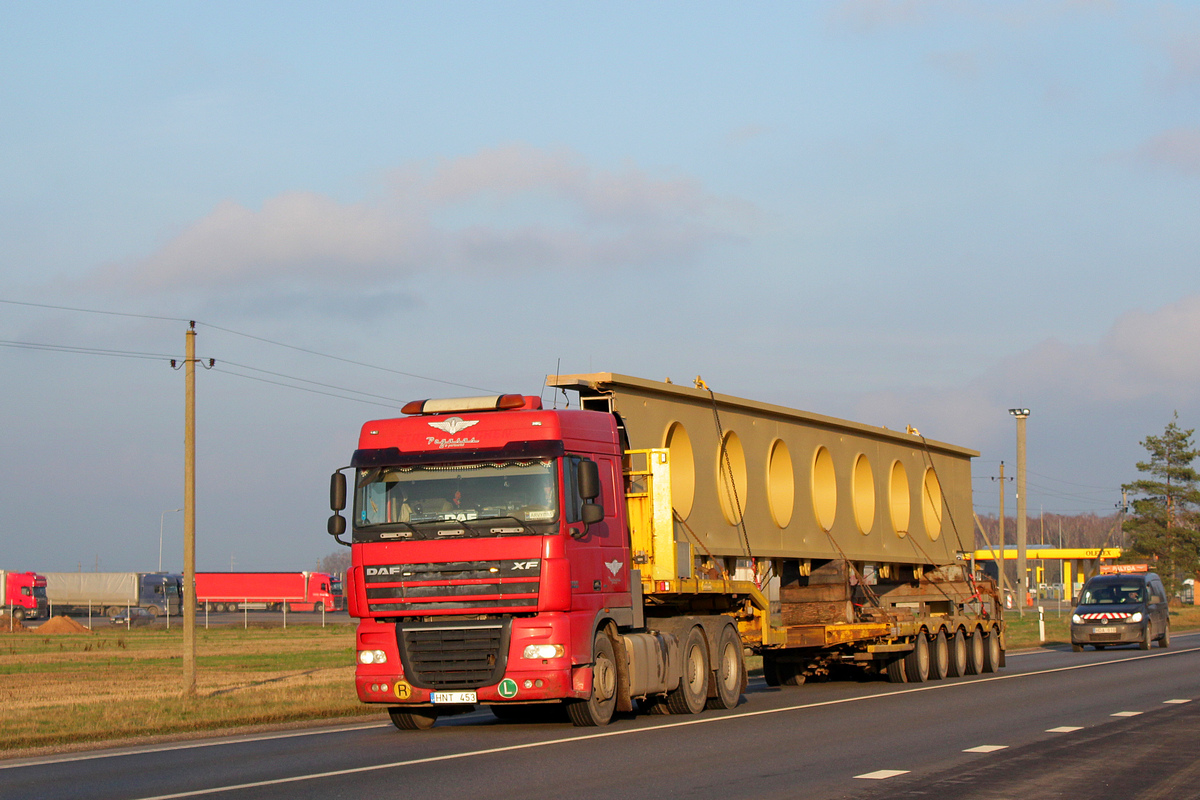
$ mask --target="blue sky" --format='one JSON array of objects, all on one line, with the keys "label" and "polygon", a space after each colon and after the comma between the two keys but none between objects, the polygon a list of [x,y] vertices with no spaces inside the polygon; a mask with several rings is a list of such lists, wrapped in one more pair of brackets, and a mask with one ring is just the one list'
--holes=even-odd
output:
[{"label": "blue sky", "polygon": [[[0,3],[0,301],[0,409],[8,429],[0,453],[0,565],[7,569],[153,569],[162,512],[182,505],[182,378],[162,358],[182,355],[186,319],[199,321],[199,353],[219,363],[199,376],[199,568],[304,569],[335,548],[323,532],[328,472],[347,461],[359,424],[414,398],[462,394],[465,387],[534,393],[559,361],[563,372],[610,371],[681,382],[700,374],[717,391],[898,428],[913,423],[929,437],[976,448],[976,509],[994,512],[997,462],[1016,462],[1011,406],[1029,406],[1030,511],[1109,513],[1143,453],[1137,442],[1179,414],[1184,428],[1200,421],[1200,5],[1097,2],[880,2],[627,4]],[[179,514],[167,514],[165,566],[181,567]],[[146,359],[29,348],[29,344],[155,354]]]}]

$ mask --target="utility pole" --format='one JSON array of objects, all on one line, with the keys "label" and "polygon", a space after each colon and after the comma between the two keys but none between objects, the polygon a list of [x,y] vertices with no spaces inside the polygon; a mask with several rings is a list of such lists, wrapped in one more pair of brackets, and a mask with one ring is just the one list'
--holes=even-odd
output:
[{"label": "utility pole", "polygon": [[1021,617],[1028,600],[1027,556],[1026,551],[1027,546],[1026,491],[1026,421],[1031,411],[1026,408],[1015,408],[1008,411],[1016,418],[1017,432],[1017,546],[1018,550],[1017,559],[1018,598]]},{"label": "utility pole", "polygon": [[185,504],[183,613],[184,621],[183,640],[184,694],[190,697],[195,695],[196,687],[195,662],[195,479],[195,324],[193,320],[186,334],[186,353],[185,376],[186,395],[185,430]]},{"label": "utility pole", "polygon": [[1005,504],[1005,466],[1002,460],[999,467],[999,478],[991,478],[999,482],[999,525],[998,536],[999,542],[998,569],[1001,575],[1005,574],[1006,566],[1006,548],[1005,529],[1006,525]]},{"label": "utility pole", "polygon": [[[195,648],[195,432],[195,368],[197,361],[195,354],[195,321],[191,321],[186,334],[186,354],[183,365],[185,373],[185,455],[184,478],[184,568],[182,602],[183,626],[183,694],[188,697],[194,696],[196,689]],[[172,369],[178,369],[176,359],[170,361]],[[216,362],[209,358],[207,367],[211,368]]]}]

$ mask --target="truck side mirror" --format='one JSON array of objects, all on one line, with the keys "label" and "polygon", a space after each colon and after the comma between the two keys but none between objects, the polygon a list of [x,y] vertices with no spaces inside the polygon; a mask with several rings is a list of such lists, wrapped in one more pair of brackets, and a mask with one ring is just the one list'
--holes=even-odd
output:
[{"label": "truck side mirror", "polygon": [[347,487],[345,475],[340,471],[332,474],[331,478],[330,495],[330,504],[331,510],[338,511],[345,509],[346,505],[346,501]]},{"label": "truck side mirror", "polygon": [[597,523],[603,520],[604,516],[604,510],[601,505],[593,503],[587,503],[582,508],[582,521],[585,525],[589,525]]},{"label": "truck side mirror", "polygon": [[327,528],[329,534],[340,544],[348,547],[352,545],[339,538],[346,530],[346,520],[339,514],[336,513],[329,517]]},{"label": "truck side mirror", "polygon": [[592,460],[584,459],[579,462],[577,475],[579,491],[582,498],[586,500],[593,500],[600,495],[600,479],[598,465]]}]

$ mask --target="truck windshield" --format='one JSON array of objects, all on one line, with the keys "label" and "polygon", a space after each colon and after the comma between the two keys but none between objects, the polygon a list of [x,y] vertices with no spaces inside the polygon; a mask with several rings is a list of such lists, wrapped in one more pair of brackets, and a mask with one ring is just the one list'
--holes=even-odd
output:
[{"label": "truck windshield", "polygon": [[471,521],[508,519],[518,524],[514,532],[530,533],[529,524],[554,523],[558,517],[557,471],[555,460],[540,460],[375,468],[359,470],[356,483],[354,518],[357,528],[389,527],[416,530],[424,523],[458,522],[467,532],[482,533]]}]

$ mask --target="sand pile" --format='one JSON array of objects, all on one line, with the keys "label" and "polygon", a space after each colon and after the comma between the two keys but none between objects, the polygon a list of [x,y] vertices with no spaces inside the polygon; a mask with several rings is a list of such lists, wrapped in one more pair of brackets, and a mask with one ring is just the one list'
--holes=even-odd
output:
[{"label": "sand pile", "polygon": [[39,633],[57,634],[68,633],[90,633],[91,631],[86,627],[66,616],[55,616],[45,622],[35,630]]},{"label": "sand pile", "polygon": [[6,614],[0,614],[0,633],[4,633],[13,632],[13,633],[28,632],[30,629],[23,625],[22,622],[11,618]]}]

